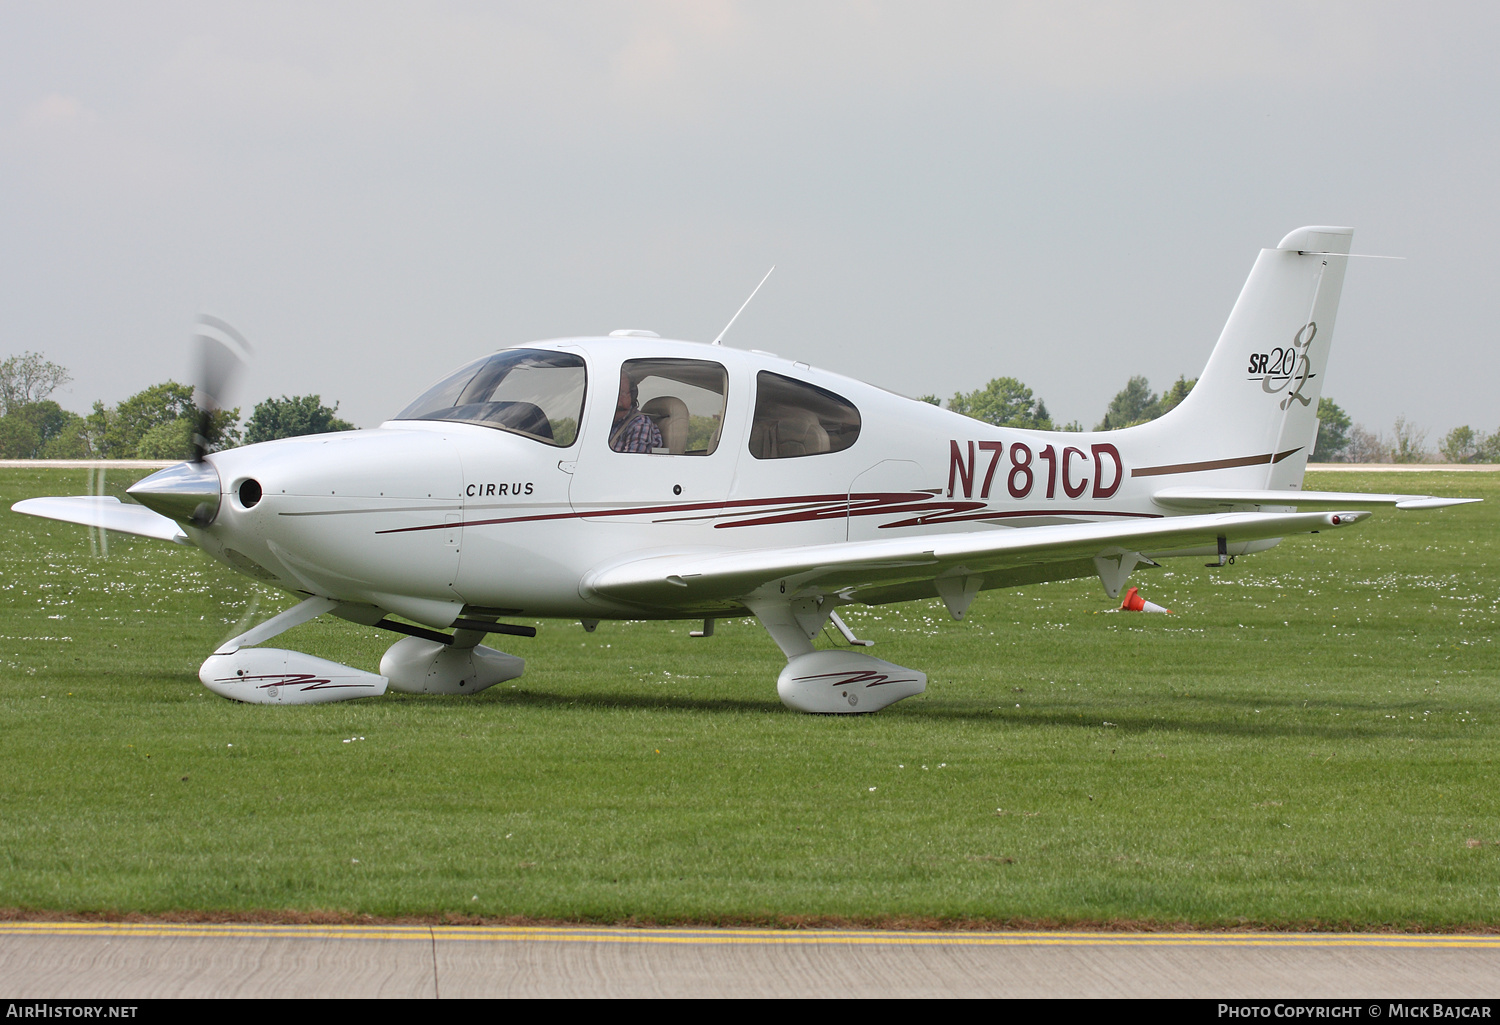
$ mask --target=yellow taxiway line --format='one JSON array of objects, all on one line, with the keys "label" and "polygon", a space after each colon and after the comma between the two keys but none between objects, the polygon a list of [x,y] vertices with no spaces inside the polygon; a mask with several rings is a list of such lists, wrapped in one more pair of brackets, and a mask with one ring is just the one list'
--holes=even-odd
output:
[{"label": "yellow taxiway line", "polygon": [[308,925],[60,922],[0,922],[0,936],[48,936],[309,939],[505,942],[579,942],[637,944],[846,945],[1053,946],[1408,948],[1500,949],[1500,935],[1427,934],[1208,932],[1120,933],[1075,931],[930,931],[809,929],[805,930],[527,926],[401,925]]}]

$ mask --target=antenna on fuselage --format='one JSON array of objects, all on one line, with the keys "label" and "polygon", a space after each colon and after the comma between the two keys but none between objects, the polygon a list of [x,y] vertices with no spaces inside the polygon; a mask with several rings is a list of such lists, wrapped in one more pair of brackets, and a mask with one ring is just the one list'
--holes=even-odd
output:
[{"label": "antenna on fuselage", "polygon": [[720,345],[723,337],[757,293],[775,269],[775,265],[773,265],[725,327],[713,341],[712,345]]}]

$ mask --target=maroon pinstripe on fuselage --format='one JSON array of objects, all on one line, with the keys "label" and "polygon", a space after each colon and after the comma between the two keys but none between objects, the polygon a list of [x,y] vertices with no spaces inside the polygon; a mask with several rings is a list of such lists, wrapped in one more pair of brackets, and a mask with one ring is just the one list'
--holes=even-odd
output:
[{"label": "maroon pinstripe on fuselage", "polygon": [[[968,521],[979,521],[1041,517],[1072,517],[1083,520],[1099,517],[1160,518],[1160,513],[1103,510],[1092,508],[1060,508],[1009,510],[993,508],[983,501],[942,499],[930,492],[898,492],[837,495],[812,495],[762,499],[652,505],[466,520],[461,524],[465,528],[514,523],[623,516],[660,515],[655,522],[672,523],[734,514],[734,510],[768,509],[744,518],[723,519],[713,525],[717,529],[784,524],[859,516],[917,514],[879,525],[882,529],[923,526]],[[381,535],[453,528],[453,523],[433,523],[375,531]]]}]

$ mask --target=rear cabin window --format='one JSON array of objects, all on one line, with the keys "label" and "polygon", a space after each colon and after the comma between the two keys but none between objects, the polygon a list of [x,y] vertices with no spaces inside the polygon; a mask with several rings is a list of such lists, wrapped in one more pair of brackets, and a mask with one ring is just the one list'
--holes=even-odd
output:
[{"label": "rear cabin window", "polygon": [[621,368],[621,383],[609,444],[614,451],[697,456],[713,454],[720,441],[727,394],[727,372],[721,364],[702,360],[659,358],[626,361]]},{"label": "rear cabin window", "polygon": [[470,423],[505,431],[558,447],[568,447],[576,440],[586,387],[586,372],[583,359],[572,353],[512,348],[469,364],[438,383],[393,418],[397,420],[434,420]]},{"label": "rear cabin window", "polygon": [[762,370],[757,377],[757,396],[749,443],[750,454],[759,459],[789,458],[841,451],[853,445],[860,433],[861,419],[858,411],[849,401],[826,389]]}]

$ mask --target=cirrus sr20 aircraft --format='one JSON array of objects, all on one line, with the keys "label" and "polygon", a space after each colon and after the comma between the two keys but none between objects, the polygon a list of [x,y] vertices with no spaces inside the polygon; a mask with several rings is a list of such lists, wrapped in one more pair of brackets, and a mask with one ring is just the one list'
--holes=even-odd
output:
[{"label": "cirrus sr20 aircraft", "polygon": [[[454,371],[377,429],[280,440],[209,454],[151,475],[128,490],[139,506],[97,497],[31,499],[15,511],[196,546],[236,570],[302,597],[301,603],[225,643],[201,666],[201,682],[221,696],[260,704],[324,702],[385,693],[470,694],[521,675],[524,660],[478,643],[490,634],[535,634],[506,618],[627,619],[703,619],[700,636],[711,636],[715,618],[754,615],[787,656],[776,686],[785,705],[809,713],[866,713],[925,690],[925,674],[865,654],[836,611],[846,603],[880,604],[936,597],[959,619],[980,590],[1096,575],[1113,598],[1134,568],[1180,557],[1225,561],[1272,547],[1284,536],[1339,530],[1363,521],[1373,507],[1431,508],[1465,501],[1424,496],[1307,492],[1299,489],[1318,426],[1316,415],[1353,230],[1304,227],[1260,254],[1201,378],[1183,403],[1156,421],[1108,433],[1040,432],[997,427],[788,359],[628,331],[506,348]],[[297,652],[256,645],[324,613],[402,633],[373,674]],[[815,650],[812,639],[831,622],[852,647]]]}]

